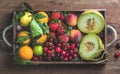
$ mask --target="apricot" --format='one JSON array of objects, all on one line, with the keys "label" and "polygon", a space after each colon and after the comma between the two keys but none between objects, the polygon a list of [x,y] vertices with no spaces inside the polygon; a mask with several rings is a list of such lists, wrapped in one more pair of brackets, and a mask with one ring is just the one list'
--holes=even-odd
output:
[{"label": "apricot", "polygon": [[73,42],[80,42],[82,37],[82,35],[80,31],[75,29],[73,29],[72,31],[71,29],[70,36],[70,40]]}]

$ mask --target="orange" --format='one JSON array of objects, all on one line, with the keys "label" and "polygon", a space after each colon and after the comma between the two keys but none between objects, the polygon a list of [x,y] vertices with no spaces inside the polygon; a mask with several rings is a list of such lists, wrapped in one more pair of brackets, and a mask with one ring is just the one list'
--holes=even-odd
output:
[{"label": "orange", "polygon": [[48,14],[45,12],[39,12],[36,14],[42,14],[47,17],[39,19],[38,20],[39,22],[44,23],[48,23],[49,19]]},{"label": "orange", "polygon": [[33,51],[31,47],[27,46],[22,46],[19,50],[18,52],[20,57],[25,60],[29,60],[32,59],[33,55]]},{"label": "orange", "polygon": [[42,35],[39,39],[39,43],[42,44],[47,40],[47,35],[43,34]]},{"label": "orange", "polygon": [[[23,31],[19,32],[17,37],[19,38],[19,37],[23,36],[27,36],[29,35],[25,32],[27,31]],[[22,43],[22,44],[26,44],[30,43],[30,38],[29,38]]]}]

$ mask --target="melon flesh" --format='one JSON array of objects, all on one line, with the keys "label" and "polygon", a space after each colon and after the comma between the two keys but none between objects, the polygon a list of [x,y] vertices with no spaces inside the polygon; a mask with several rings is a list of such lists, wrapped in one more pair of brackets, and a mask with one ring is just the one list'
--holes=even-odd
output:
[{"label": "melon flesh", "polygon": [[[96,11],[91,12],[93,11],[87,13],[87,10],[86,12],[82,12],[84,13],[80,15],[78,19],[78,24],[77,25],[81,32],[82,31],[84,33],[99,33],[103,30],[105,25],[105,21],[102,15],[99,15],[102,14],[97,11],[95,12]],[[92,29],[90,28],[88,29],[87,27],[91,27],[92,23],[93,24]],[[91,19],[91,23],[89,23],[91,25],[88,25],[89,19],[90,21]],[[94,23],[93,21],[94,19]],[[98,14],[98,13],[99,13],[100,14]]]},{"label": "melon flesh", "polygon": [[[100,45],[98,37],[96,34],[89,34],[85,36],[84,36],[80,44],[79,50],[79,54],[82,59],[86,60],[90,60],[96,58],[98,56],[98,52],[100,49],[99,50]],[[92,47],[87,45],[86,47],[86,43],[89,43],[90,46],[90,42],[93,46],[91,50],[90,47]]]}]

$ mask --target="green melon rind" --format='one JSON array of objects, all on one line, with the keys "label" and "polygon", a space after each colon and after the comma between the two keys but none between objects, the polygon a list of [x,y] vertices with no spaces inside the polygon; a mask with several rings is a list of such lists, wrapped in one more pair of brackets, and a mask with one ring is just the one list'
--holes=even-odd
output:
[{"label": "green melon rind", "polygon": [[[101,53],[101,49],[99,49],[100,45],[98,37],[96,34],[89,34],[85,36],[84,36],[80,44],[79,53],[80,57],[85,60],[91,60],[99,56],[100,55],[97,55]],[[84,49],[85,47],[84,46],[86,41],[91,41],[95,43],[95,48],[91,51],[89,52]]]},{"label": "green melon rind", "polygon": [[[84,12],[79,16],[78,20],[78,24],[77,25],[81,32],[82,31],[84,33],[99,33],[104,29],[105,23],[104,17],[103,17],[101,13],[95,10],[88,10]],[[87,28],[86,30],[85,26],[87,24],[83,24],[87,22],[87,19],[92,18],[94,18],[92,17],[97,18],[94,20],[98,21],[95,23],[97,23],[99,27],[96,27],[95,30],[91,30],[90,32]],[[85,18],[88,17],[90,18]],[[102,25],[102,26],[101,27],[101,25]]]}]

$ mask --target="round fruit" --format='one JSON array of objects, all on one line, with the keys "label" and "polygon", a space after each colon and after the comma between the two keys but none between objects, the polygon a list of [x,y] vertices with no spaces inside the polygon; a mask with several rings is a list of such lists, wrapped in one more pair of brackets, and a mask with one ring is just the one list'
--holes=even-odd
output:
[{"label": "round fruit", "polygon": [[118,58],[120,56],[120,52],[117,51],[114,55],[115,58]]},{"label": "round fruit", "polygon": [[48,23],[49,19],[48,14],[45,12],[39,12],[36,14],[41,14],[45,16],[45,18],[39,18],[38,21],[42,23]]},{"label": "round fruit", "polygon": [[47,40],[47,35],[43,34],[42,35],[39,39],[39,43],[42,44]]},{"label": "round fruit", "polygon": [[[20,33],[19,31],[17,38],[24,36],[29,36],[26,31],[21,31]],[[23,42],[21,43],[24,44],[29,44],[30,42],[30,38],[29,38]]]},{"label": "round fruit", "polygon": [[105,23],[104,17],[103,17],[101,13],[95,10],[88,10],[84,12],[80,15],[80,16],[78,20],[78,24],[77,25],[81,32],[82,31],[84,33],[99,33],[104,29]]},{"label": "round fruit", "polygon": [[81,41],[82,37],[82,35],[80,31],[78,30],[73,29],[73,30],[70,31],[70,38],[72,42],[79,43]]},{"label": "round fruit", "polygon": [[99,56],[100,53],[101,55],[102,49],[100,49],[100,45],[98,37],[96,34],[89,34],[85,36],[84,36],[80,44],[79,52],[79,56],[80,55],[82,59],[87,60],[91,60]]},{"label": "round fruit", "polygon": [[77,22],[77,16],[74,14],[68,14],[70,15],[66,16],[66,22],[68,25],[74,27],[72,26],[76,26]]},{"label": "round fruit", "polygon": [[32,59],[33,55],[33,51],[31,47],[28,46],[24,46],[20,48],[18,52],[20,57],[25,60],[29,60]]},{"label": "round fruit", "polygon": [[117,43],[116,46],[117,49],[120,49],[120,43]]},{"label": "round fruit", "polygon": [[43,54],[43,49],[41,45],[37,45],[39,46],[35,46],[33,49],[33,51],[34,55],[39,56]]},{"label": "round fruit", "polygon": [[32,20],[31,14],[32,15],[30,12],[25,12],[25,15],[20,18],[21,27],[22,25],[24,27],[29,26],[29,25]]}]

